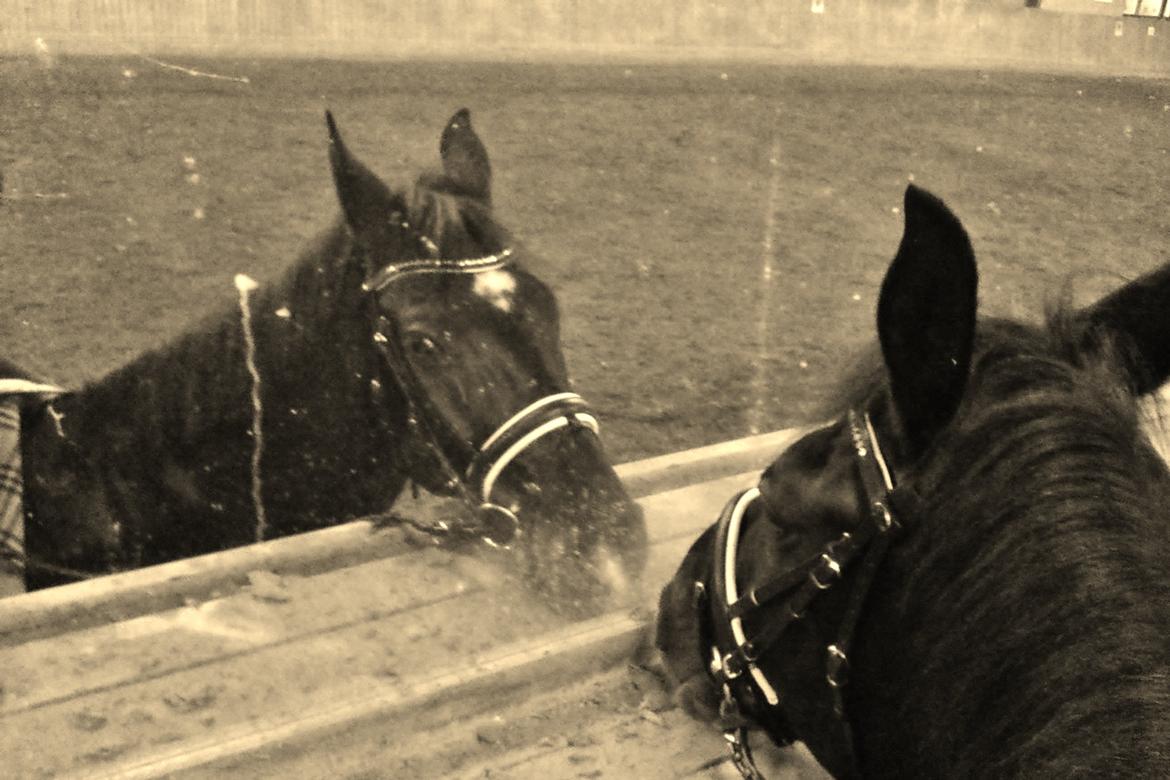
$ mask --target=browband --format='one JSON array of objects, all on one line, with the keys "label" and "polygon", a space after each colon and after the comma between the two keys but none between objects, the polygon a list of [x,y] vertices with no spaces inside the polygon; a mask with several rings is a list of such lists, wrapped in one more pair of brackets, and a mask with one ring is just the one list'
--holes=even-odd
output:
[{"label": "browband", "polygon": [[434,273],[451,273],[474,274],[501,269],[509,263],[513,251],[509,248],[505,248],[498,253],[478,258],[454,259],[423,258],[386,265],[363,283],[361,288],[366,292],[379,292],[395,280],[410,275]]}]

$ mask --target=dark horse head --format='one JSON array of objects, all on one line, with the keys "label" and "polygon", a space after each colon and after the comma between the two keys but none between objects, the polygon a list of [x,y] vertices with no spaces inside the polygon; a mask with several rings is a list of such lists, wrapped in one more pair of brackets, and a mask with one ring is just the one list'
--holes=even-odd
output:
[{"label": "dark horse head", "polygon": [[336,523],[386,510],[408,481],[466,502],[471,532],[515,551],[528,578],[557,605],[572,611],[595,609],[636,582],[647,548],[643,520],[603,453],[595,416],[572,389],[560,347],[557,304],[549,287],[525,267],[529,257],[492,216],[488,155],[463,109],[454,115],[441,135],[442,173],[424,175],[405,191],[390,188],[349,153],[329,115],[330,160],[344,218],[277,283],[241,291],[238,303],[171,344],[74,393],[24,411],[28,585],[36,588],[61,580],[64,570],[105,571],[136,567]]},{"label": "dark horse head", "polygon": [[1063,301],[1040,326],[976,316],[977,270],[967,234],[942,202],[913,186],[905,194],[905,234],[882,286],[877,309],[877,343],[845,381],[832,422],[805,435],[763,472],[758,487],[737,497],[693,546],[661,597],[657,640],[684,704],[694,715],[721,719],[742,762],[742,727],[759,726],[779,743],[802,739],[826,768],[840,777],[1170,776],[1170,475],[1143,430],[1139,397],[1156,389],[1170,373],[1170,265],[1082,309]]}]

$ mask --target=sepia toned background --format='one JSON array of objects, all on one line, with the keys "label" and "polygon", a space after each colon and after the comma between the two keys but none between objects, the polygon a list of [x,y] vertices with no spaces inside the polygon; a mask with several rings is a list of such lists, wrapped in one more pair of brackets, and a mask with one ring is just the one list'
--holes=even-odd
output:
[{"label": "sepia toned background", "polygon": [[[1149,2],[898,0],[656,1],[375,0],[0,0],[0,286],[2,355],[68,388],[83,385],[237,302],[236,273],[273,281],[338,214],[327,161],[323,111],[334,111],[355,154],[397,186],[438,161],[438,134],[453,110],[467,106],[493,160],[495,208],[559,298],[566,356],[578,390],[598,408],[609,457],[625,462],[817,421],[849,357],[871,341],[877,287],[902,233],[902,192],[911,180],[941,196],[966,224],[980,262],[982,310],[1033,319],[1066,294],[1084,302],[1165,261],[1170,215],[1170,22],[1163,4]],[[434,550],[304,575],[267,572],[233,580],[145,615],[3,648],[0,718],[12,767],[85,776],[144,766],[151,756],[222,743],[245,727],[295,722],[377,691],[409,691],[424,672],[474,669],[489,654],[542,636],[559,622],[462,557]],[[623,659],[598,677],[587,659],[565,689],[532,691],[512,679],[462,722],[429,705],[413,723],[379,721],[286,751],[250,754],[243,775],[280,774],[287,759],[305,776],[679,776],[720,776],[726,765],[696,769],[720,752]],[[690,522],[655,559],[661,575],[733,488],[723,482],[704,499],[652,497],[655,515]],[[776,777],[816,772],[789,756]]]}]

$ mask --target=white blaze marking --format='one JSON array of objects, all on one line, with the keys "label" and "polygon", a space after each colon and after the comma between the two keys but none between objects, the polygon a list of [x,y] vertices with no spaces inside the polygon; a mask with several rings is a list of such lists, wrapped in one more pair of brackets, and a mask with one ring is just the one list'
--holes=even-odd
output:
[{"label": "white blaze marking", "polygon": [[512,305],[512,301],[517,285],[516,279],[511,272],[500,270],[492,270],[476,275],[473,287],[473,292],[493,305],[505,312],[510,312]]}]

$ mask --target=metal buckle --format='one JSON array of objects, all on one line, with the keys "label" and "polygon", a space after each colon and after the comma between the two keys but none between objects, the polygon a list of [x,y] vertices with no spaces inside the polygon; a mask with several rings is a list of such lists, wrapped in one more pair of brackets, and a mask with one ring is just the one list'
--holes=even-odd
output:
[{"label": "metal buckle", "polygon": [[706,588],[703,582],[699,581],[695,581],[693,585],[692,598],[692,609],[696,611],[705,606],[707,597]]},{"label": "metal buckle", "polygon": [[[840,564],[827,552],[821,554],[818,565],[811,570],[809,574],[809,578],[816,588],[820,590],[825,590],[831,587],[834,582],[840,577],[841,571]],[[820,566],[824,566],[825,572],[823,579],[818,577]]]},{"label": "metal buckle", "polygon": [[874,515],[879,532],[886,533],[893,527],[895,521],[890,510],[882,500],[872,502],[871,509]]},{"label": "metal buckle", "polygon": [[846,684],[848,673],[848,659],[845,653],[834,644],[830,644],[826,649],[827,656],[826,663],[826,682],[833,688],[840,688]]}]

